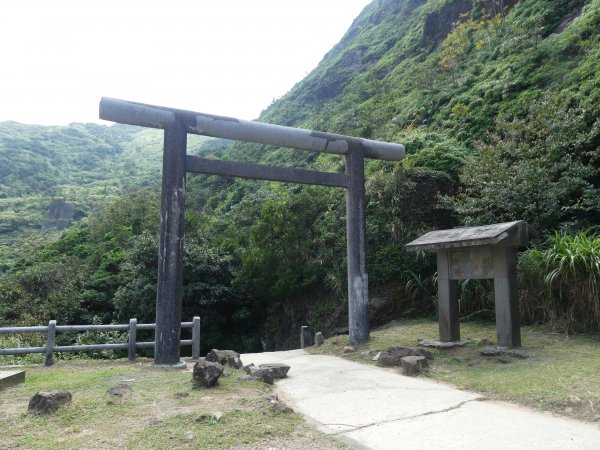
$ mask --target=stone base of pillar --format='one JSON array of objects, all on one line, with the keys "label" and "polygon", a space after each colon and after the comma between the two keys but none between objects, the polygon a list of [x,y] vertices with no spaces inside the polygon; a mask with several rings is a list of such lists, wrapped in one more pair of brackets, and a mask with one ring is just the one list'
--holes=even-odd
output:
[{"label": "stone base of pillar", "polygon": [[184,361],[179,361],[178,363],[172,364],[159,364],[151,363],[151,367],[161,369],[187,369],[187,363]]}]

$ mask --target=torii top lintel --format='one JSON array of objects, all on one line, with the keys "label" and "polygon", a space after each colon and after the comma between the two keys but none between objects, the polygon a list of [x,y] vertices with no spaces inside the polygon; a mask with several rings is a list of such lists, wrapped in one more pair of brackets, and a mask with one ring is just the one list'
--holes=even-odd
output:
[{"label": "torii top lintel", "polygon": [[365,157],[384,160],[399,160],[404,157],[405,149],[402,144],[391,143],[303,129],[270,124],[165,107],[126,101],[118,99],[103,97],[100,102],[99,115],[101,119],[132,125],[163,129],[180,119],[188,133],[235,140],[293,148],[310,151],[324,152],[344,155],[354,148],[362,150]]}]

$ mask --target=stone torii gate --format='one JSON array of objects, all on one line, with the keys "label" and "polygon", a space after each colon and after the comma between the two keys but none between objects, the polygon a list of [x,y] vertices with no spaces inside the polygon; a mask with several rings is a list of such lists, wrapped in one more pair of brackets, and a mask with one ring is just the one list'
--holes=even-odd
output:
[{"label": "stone torii gate", "polygon": [[[364,157],[386,160],[401,160],[405,154],[403,145],[257,122],[102,97],[98,116],[102,119],[125,124],[164,129],[164,135],[159,256],[154,364],[158,366],[177,366],[180,362],[180,350],[179,346],[183,279],[183,255],[185,176],[187,172],[339,187],[346,188],[349,339],[352,345],[364,342],[369,338],[368,303],[368,283],[366,251],[365,187]],[[345,173],[335,173],[208,159],[186,154],[187,133],[298,149],[344,155],[346,164]]]}]

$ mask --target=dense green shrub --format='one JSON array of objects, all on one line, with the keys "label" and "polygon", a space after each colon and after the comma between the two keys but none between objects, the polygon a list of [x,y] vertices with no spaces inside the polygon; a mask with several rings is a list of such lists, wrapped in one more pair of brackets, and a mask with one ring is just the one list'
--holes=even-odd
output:
[{"label": "dense green shrub", "polygon": [[600,210],[598,200],[600,189],[597,181],[600,176],[598,161],[597,137],[584,110],[572,105],[566,105],[556,96],[549,96],[530,105],[526,115],[509,117],[503,116],[497,120],[497,131],[488,134],[485,141],[480,142],[474,155],[467,158],[461,176],[463,187],[460,193],[450,201],[464,217],[466,223],[480,224],[516,220],[525,220],[537,230],[555,230],[562,224],[577,224],[580,228],[600,222]]},{"label": "dense green shrub", "polygon": [[572,234],[557,232],[548,240],[542,249],[532,249],[523,253],[519,260],[519,269],[521,308],[525,321],[547,323],[556,330],[563,331],[600,330],[600,233],[589,230]]}]

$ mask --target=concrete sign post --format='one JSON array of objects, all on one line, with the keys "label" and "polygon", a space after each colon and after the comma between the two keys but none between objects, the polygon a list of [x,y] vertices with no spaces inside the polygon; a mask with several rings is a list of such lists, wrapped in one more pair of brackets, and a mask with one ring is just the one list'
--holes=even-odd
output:
[{"label": "concrete sign post", "polygon": [[408,251],[437,251],[438,285],[438,313],[440,340],[448,342],[460,340],[459,308],[458,301],[458,280],[471,279],[493,279],[496,313],[497,345],[501,347],[521,347],[520,320],[517,287],[517,249],[526,245],[533,231],[524,220],[483,226],[435,231],[426,234],[405,245]]},{"label": "concrete sign post", "polygon": [[[179,343],[182,290],[182,259],[185,183],[185,173],[189,172],[308,184],[346,187],[348,272],[349,340],[352,345],[364,342],[369,339],[368,305],[368,282],[366,256],[366,233],[364,167],[364,157],[386,160],[401,160],[404,155],[404,145],[256,122],[107,98],[101,98],[99,118],[116,122],[165,130],[164,145],[158,285],[157,293],[155,365],[174,365],[179,363]],[[207,159],[185,154],[187,133],[305,150],[338,154],[346,157],[346,170],[344,174]]]}]

